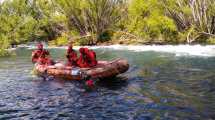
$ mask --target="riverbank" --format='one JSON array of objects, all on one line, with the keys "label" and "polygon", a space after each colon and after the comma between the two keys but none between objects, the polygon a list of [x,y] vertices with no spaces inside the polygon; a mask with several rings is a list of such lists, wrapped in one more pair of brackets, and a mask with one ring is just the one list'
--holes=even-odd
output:
[{"label": "riverbank", "polygon": [[14,49],[0,49],[0,57],[5,57],[13,55],[12,50]]}]

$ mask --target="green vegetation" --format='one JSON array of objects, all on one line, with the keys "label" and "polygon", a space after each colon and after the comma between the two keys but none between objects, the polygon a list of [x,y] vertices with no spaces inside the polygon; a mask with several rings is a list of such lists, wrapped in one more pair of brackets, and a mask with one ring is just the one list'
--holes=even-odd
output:
[{"label": "green vegetation", "polygon": [[169,42],[173,42],[178,41],[174,39],[177,38],[178,32],[177,34],[177,29],[172,19],[165,15],[165,9],[160,4],[159,0],[133,0],[130,5],[128,11],[129,18],[130,18],[128,22],[130,23],[127,27],[130,33],[132,33],[144,39],[144,42],[165,42],[163,43]]},{"label": "green vegetation", "polygon": [[75,44],[80,45],[94,45],[103,43],[107,44],[108,43],[112,44],[116,43],[125,44],[146,44],[151,43],[159,44],[198,43],[215,44],[215,0],[132,0],[4,0],[0,5],[0,52],[3,53],[4,49],[8,48],[13,44],[19,44],[34,41],[46,41],[53,45],[63,45],[67,44],[68,40],[74,40]]}]

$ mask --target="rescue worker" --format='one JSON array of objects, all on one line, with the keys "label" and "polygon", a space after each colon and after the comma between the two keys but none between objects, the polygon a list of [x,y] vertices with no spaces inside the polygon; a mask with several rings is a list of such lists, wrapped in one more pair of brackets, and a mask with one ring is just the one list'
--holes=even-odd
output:
[{"label": "rescue worker", "polygon": [[97,65],[96,55],[94,51],[92,50],[87,49],[89,48],[81,48],[79,49],[80,55],[80,56],[77,63],[78,63],[78,66],[82,68],[86,68],[93,67]]},{"label": "rescue worker", "polygon": [[89,50],[89,48],[87,52],[88,58],[89,63],[88,61],[88,63],[90,67],[96,66],[97,65],[96,54],[93,50]]},{"label": "rescue worker", "polygon": [[86,55],[84,51],[85,51],[85,48],[81,48],[79,49],[80,55],[80,56],[77,62],[78,66],[82,68],[88,68],[89,66],[87,64],[86,59]]},{"label": "rescue worker", "polygon": [[77,63],[78,59],[77,54],[75,50],[73,48],[72,42],[71,42],[68,47],[67,52],[67,56],[66,54],[67,60],[67,66],[77,66]]},{"label": "rescue worker", "polygon": [[32,52],[32,61],[33,63],[37,63],[47,65],[51,65],[55,63],[50,59],[49,55],[51,55],[48,53],[50,52],[44,49],[43,48],[43,44],[39,43],[38,45],[37,43],[37,49]]}]

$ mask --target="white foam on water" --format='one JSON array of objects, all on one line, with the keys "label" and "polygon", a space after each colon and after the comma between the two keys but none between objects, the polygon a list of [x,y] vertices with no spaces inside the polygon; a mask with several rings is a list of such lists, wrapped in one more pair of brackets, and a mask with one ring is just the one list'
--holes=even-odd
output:
[{"label": "white foam on water", "polygon": [[[111,45],[109,46],[76,46],[72,47],[76,50],[77,50],[81,47],[86,47],[92,49],[104,49],[121,50],[127,50],[137,52],[151,51],[160,52],[172,53],[176,55],[177,56],[197,56],[210,57],[214,57],[215,55],[215,45],[179,45]],[[46,46],[45,48],[66,49],[68,48],[66,46],[58,47],[48,47]],[[33,46],[28,46],[28,49],[34,49],[37,47]]]},{"label": "white foam on water", "polygon": [[113,45],[109,46],[103,46],[89,47],[93,49],[103,48],[107,48],[117,50],[128,50],[136,52],[151,51],[160,52],[173,53],[177,56],[185,56],[183,55],[198,56],[211,57],[215,56],[215,45],[204,45],[206,46],[200,45],[130,45],[126,46],[120,45]]}]

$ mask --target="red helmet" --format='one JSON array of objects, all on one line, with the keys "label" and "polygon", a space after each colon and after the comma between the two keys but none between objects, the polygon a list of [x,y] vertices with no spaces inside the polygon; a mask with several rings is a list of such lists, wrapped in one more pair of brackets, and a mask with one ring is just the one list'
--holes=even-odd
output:
[{"label": "red helmet", "polygon": [[88,48],[84,48],[84,52],[87,53],[89,52],[89,49]]},{"label": "red helmet", "polygon": [[89,51],[89,49],[87,48],[80,48],[79,51],[80,53],[87,54]]},{"label": "red helmet", "polygon": [[73,47],[72,46],[68,46],[67,52],[71,52],[73,49]]},{"label": "red helmet", "polygon": [[38,49],[43,49],[43,44],[42,43],[38,43],[37,46]]},{"label": "red helmet", "polygon": [[81,53],[85,53],[85,48],[80,48],[79,51]]}]

